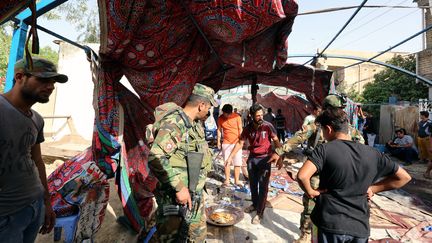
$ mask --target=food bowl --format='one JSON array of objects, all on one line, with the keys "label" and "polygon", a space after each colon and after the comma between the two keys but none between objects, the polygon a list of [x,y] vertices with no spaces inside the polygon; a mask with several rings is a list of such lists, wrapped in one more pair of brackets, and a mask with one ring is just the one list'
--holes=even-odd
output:
[{"label": "food bowl", "polygon": [[[216,226],[230,226],[234,225],[242,220],[244,216],[242,209],[233,206],[225,205],[215,205],[207,208],[206,209],[207,223]],[[219,214],[216,216],[223,216],[221,217],[227,220],[214,220],[211,218],[218,218],[213,214]]]}]

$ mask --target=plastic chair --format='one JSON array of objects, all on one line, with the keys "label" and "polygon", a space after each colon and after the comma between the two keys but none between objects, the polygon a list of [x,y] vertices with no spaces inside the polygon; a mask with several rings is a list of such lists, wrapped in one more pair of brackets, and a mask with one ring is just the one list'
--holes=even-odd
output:
[{"label": "plastic chair", "polygon": [[372,146],[378,150],[378,151],[382,153],[386,152],[386,148],[384,144],[374,144],[374,146]]},{"label": "plastic chair", "polygon": [[73,243],[79,217],[79,214],[75,214],[69,216],[56,218],[56,223],[54,229],[54,241],[59,241],[61,238],[62,229],[64,229],[65,238],[65,242],[68,243]]},{"label": "plastic chair", "polygon": [[143,242],[144,243],[148,243],[153,235],[156,231],[156,226],[153,226],[150,230]]}]

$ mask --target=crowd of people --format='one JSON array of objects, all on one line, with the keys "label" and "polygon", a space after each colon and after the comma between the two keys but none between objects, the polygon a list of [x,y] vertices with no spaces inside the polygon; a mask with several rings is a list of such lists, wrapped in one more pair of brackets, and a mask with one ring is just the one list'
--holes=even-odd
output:
[{"label": "crowd of people", "polygon": [[[306,118],[301,129],[291,138],[285,139],[286,122],[279,108],[275,116],[270,108],[266,109],[257,103],[250,107],[247,122],[229,103],[223,106],[220,115],[218,108],[213,111],[217,124],[216,146],[221,150],[225,164],[225,177],[224,186],[230,186],[231,164],[234,168],[234,185],[243,186],[240,180],[241,170],[250,187],[253,204],[243,209],[247,213],[254,213],[251,224],[260,224],[264,215],[272,164],[281,169],[285,165],[283,159],[292,149],[307,141],[305,152],[306,160],[296,177],[304,192],[303,203],[304,208],[300,223],[301,235],[297,242],[310,242],[312,237],[319,242],[367,242],[370,233],[368,200],[376,193],[402,187],[411,179],[409,174],[385,154],[363,143],[363,135],[350,125],[348,115],[344,112],[345,102],[343,97],[333,94],[325,98],[322,108],[316,106],[312,114]],[[43,118],[31,108],[34,104],[47,102],[56,82],[63,83],[67,81],[67,76],[57,73],[54,64],[43,59],[34,59],[31,65],[24,59],[16,63],[14,78],[15,84],[12,90],[0,96],[0,134],[2,150],[0,158],[0,239],[4,242],[33,242],[38,232],[47,233],[52,230],[55,220],[47,187],[45,169],[41,154],[40,145],[43,141]],[[220,106],[220,96],[216,100],[214,89],[197,83],[183,107],[170,103],[163,104],[155,109],[156,120],[152,127],[152,140],[148,160],[150,171],[159,180],[154,195],[158,205],[156,216],[156,233],[152,236],[151,242],[205,242],[207,235],[205,208],[205,183],[213,162],[212,153],[205,136],[203,122],[211,116],[210,108]],[[390,152],[409,163],[417,156],[413,140],[404,129],[398,129],[396,138],[387,144]],[[431,168],[430,123],[428,113],[422,112],[418,136],[421,159],[430,163],[424,177],[430,177]],[[247,161],[243,164],[242,151],[246,143],[249,154]],[[369,143],[374,142],[367,136]]]}]

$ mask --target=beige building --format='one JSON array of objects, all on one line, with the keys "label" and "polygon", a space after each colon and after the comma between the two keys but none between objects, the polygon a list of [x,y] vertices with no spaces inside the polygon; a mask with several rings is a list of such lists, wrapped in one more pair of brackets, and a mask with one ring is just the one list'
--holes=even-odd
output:
[{"label": "beige building", "polygon": [[[417,73],[422,76],[432,81],[432,30],[428,30],[423,36],[423,50],[417,54]],[[432,6],[432,0],[416,0],[418,6],[424,7],[423,14],[424,19],[423,20],[423,28],[432,24],[432,13],[430,8],[426,8],[429,6]],[[429,87],[429,99],[432,99],[432,89]]]},{"label": "beige building", "polygon": [[[383,66],[367,62],[348,68],[343,68],[360,61],[350,59],[336,58],[320,58],[317,63],[317,67],[334,71],[333,78],[339,85],[339,89],[346,93],[352,90],[358,92],[362,92],[366,83],[374,82],[374,75],[386,68]],[[348,56],[366,59],[371,58],[379,53],[373,52],[354,51],[344,50],[327,50],[324,54],[331,56]],[[385,62],[397,55],[405,55],[409,53],[395,52],[388,52],[374,59],[375,61]]]}]

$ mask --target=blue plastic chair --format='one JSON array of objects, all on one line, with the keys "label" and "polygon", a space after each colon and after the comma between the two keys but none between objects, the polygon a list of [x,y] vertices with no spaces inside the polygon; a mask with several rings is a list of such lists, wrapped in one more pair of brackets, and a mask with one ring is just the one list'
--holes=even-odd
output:
[{"label": "blue plastic chair", "polygon": [[148,243],[153,235],[156,231],[156,226],[153,226],[150,230],[143,242],[144,243]]},{"label": "blue plastic chair", "polygon": [[386,148],[384,144],[374,144],[374,148],[376,148],[379,152],[383,153],[386,152]]},{"label": "blue plastic chair", "polygon": [[56,223],[54,227],[54,241],[59,241],[61,238],[62,229],[64,229],[65,241],[67,243],[73,243],[79,217],[79,214],[75,214],[69,216],[56,218]]}]

